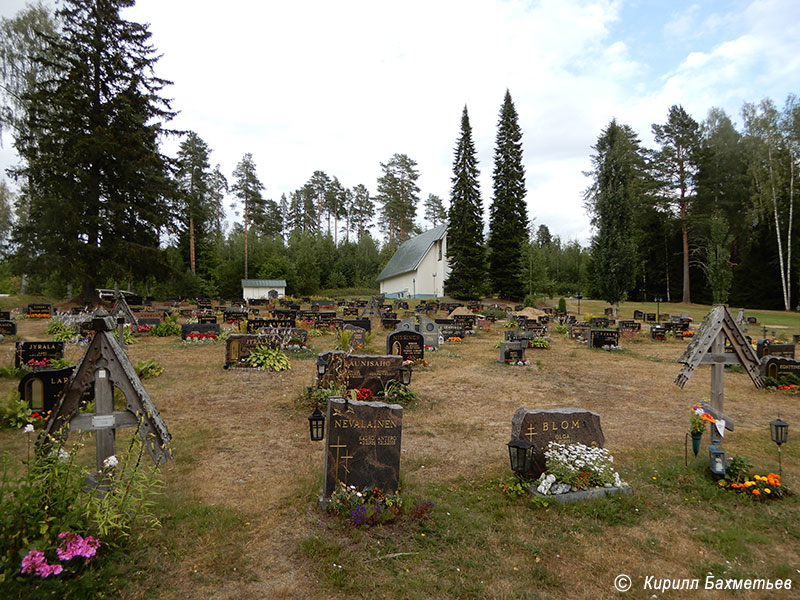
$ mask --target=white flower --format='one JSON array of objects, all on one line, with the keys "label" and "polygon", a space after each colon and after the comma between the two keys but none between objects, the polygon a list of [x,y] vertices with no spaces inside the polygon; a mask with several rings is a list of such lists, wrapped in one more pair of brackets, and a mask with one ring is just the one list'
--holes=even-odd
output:
[{"label": "white flower", "polygon": [[115,455],[111,455],[104,460],[103,465],[106,468],[113,468],[117,466],[118,464],[118,460],[116,456]]},{"label": "white flower", "polygon": [[32,433],[34,430],[34,428],[32,424],[26,424],[23,430],[26,433]]},{"label": "white flower", "polygon": [[694,411],[697,416],[701,416],[703,415],[705,411],[701,408],[698,408]]}]

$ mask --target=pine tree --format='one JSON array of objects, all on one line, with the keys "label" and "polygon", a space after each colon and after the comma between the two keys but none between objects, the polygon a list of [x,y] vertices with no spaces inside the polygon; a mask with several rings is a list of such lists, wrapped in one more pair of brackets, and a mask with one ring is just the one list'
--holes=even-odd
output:
[{"label": "pine tree", "polygon": [[209,149],[206,143],[194,132],[190,131],[179,148],[177,160],[177,184],[179,195],[179,203],[184,222],[182,224],[189,237],[189,257],[190,269],[193,274],[197,274],[195,245],[196,239],[196,228],[202,231],[213,212],[210,186],[209,159]]},{"label": "pine tree", "polygon": [[485,280],[485,262],[483,244],[483,227],[476,152],[467,110],[465,105],[461,120],[461,132],[455,152],[453,171],[450,207],[448,215],[447,251],[450,273],[444,285],[446,294],[456,299],[476,299],[480,297]]},{"label": "pine tree", "polygon": [[663,125],[653,124],[652,129],[656,141],[662,148],[654,154],[655,178],[662,183],[661,196],[664,204],[677,206],[680,215],[683,255],[683,282],[682,303],[691,303],[689,262],[689,209],[695,194],[695,181],[697,173],[697,155],[700,140],[698,123],[680,106],[674,104],[669,110],[667,123]]},{"label": "pine tree", "polygon": [[244,278],[248,279],[248,227],[250,219],[259,223],[264,211],[265,201],[260,191],[265,188],[258,178],[256,172],[256,167],[251,153],[246,153],[233,172],[234,182],[232,190],[237,198],[242,202],[243,210],[244,242]]},{"label": "pine tree", "polygon": [[353,189],[353,200],[350,218],[351,225],[357,233],[357,239],[361,239],[365,234],[370,226],[375,213],[375,207],[368,190],[363,184],[358,184]]},{"label": "pine tree", "polygon": [[133,5],[133,0],[65,0],[56,17],[61,26],[60,34],[43,38],[47,49],[35,60],[53,76],[37,81],[24,98],[27,113],[14,144],[23,162],[15,174],[24,180],[24,201],[29,217],[15,232],[30,259],[53,275],[61,274],[64,279],[81,281],[83,298],[96,298],[95,289],[101,278],[124,279],[141,278],[160,269],[160,232],[171,223],[166,199],[172,195],[165,159],[158,147],[159,137],[165,133],[164,123],[173,117],[168,101],[157,95],[168,82],[152,75],[157,59],[146,26],[121,19],[120,10]]},{"label": "pine tree", "polygon": [[488,241],[489,279],[492,288],[499,297],[522,296],[522,283],[521,279],[523,250],[528,240],[528,223],[524,167],[522,161],[521,131],[518,122],[518,116],[509,92],[507,90],[499,118],[494,159],[493,182],[494,196],[490,211],[490,228]]},{"label": "pine tree", "polygon": [[379,224],[389,242],[394,243],[401,243],[417,231],[414,222],[418,200],[419,188],[416,183],[419,177],[419,173],[416,169],[417,163],[405,154],[394,154],[387,163],[381,163],[383,174],[377,181],[377,194],[376,198],[382,205],[380,213]]},{"label": "pine tree", "polygon": [[587,174],[595,178],[585,195],[587,207],[592,215],[592,223],[596,230],[592,243],[593,275],[595,288],[602,299],[611,304],[617,304],[625,299],[633,288],[635,269],[635,248],[632,239],[633,208],[637,195],[640,191],[640,181],[643,162],[638,138],[631,128],[612,120],[598,139],[592,159],[593,171]]},{"label": "pine tree", "polygon": [[447,218],[447,211],[444,206],[443,201],[438,195],[430,194],[424,203],[425,211],[425,218],[430,222],[434,228],[438,225],[445,222]]}]

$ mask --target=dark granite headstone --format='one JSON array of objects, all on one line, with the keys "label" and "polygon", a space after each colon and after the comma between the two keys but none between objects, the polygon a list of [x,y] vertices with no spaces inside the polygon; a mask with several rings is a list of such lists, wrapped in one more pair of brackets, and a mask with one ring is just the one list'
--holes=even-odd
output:
[{"label": "dark granite headstone", "polygon": [[181,339],[185,340],[189,334],[212,334],[218,336],[220,335],[220,325],[216,323],[195,323],[193,324],[185,324],[181,325]]},{"label": "dark granite headstone", "polygon": [[657,322],[656,315],[656,313],[646,313],[645,316],[645,321],[649,323],[653,323]]},{"label": "dark granite headstone", "polygon": [[[0,320],[11,320],[10,311],[4,311],[0,310]],[[77,308],[79,313],[81,311],[81,307],[74,307]]]},{"label": "dark granite headstone", "polygon": [[198,315],[198,323],[203,324],[217,324],[217,315]]},{"label": "dark granite headstone", "polygon": [[352,333],[349,344],[350,349],[354,350],[362,348],[366,345],[366,330],[360,327],[354,326],[348,323],[341,328],[346,331],[351,331]]},{"label": "dark granite headstone", "polygon": [[525,350],[527,347],[527,341],[515,341],[513,342],[501,342],[500,347],[500,353],[498,361],[500,363],[513,364],[525,361]]},{"label": "dark granite headstone", "polygon": [[639,310],[634,310],[633,317],[636,320],[644,320],[644,312]]},{"label": "dark granite headstone", "polygon": [[748,317],[747,319],[747,323],[753,325],[757,325],[758,323],[758,321],[756,317]]},{"label": "dark granite headstone", "polygon": [[0,335],[9,336],[17,335],[17,326],[16,322],[8,320],[0,320]]},{"label": "dark granite headstone", "polygon": [[382,327],[385,329],[393,330],[402,322],[398,319],[394,318],[382,318],[381,321]]},{"label": "dark granite headstone", "polygon": [[359,319],[343,319],[342,321],[344,325],[350,324],[350,325],[361,328],[368,332],[371,332],[371,320],[367,318],[368,319],[357,318]]},{"label": "dark granite headstone", "polygon": [[423,360],[424,356],[424,347],[425,341],[423,335],[415,331],[407,330],[398,330],[387,335],[386,344],[386,351],[388,355],[398,355],[402,356],[404,360]]},{"label": "dark granite headstone", "polygon": [[767,339],[760,339],[757,343],[757,357],[761,358],[765,356],[773,356],[794,359],[795,357],[795,344],[778,343],[774,343]]},{"label": "dark granite headstone", "polygon": [[354,306],[347,306],[343,308],[343,316],[347,317],[348,316],[358,316],[358,307]]},{"label": "dark granite headstone", "polygon": [[165,315],[165,311],[140,311],[135,314],[137,322],[141,323],[142,319],[157,319],[159,323],[162,321]]},{"label": "dark granite headstone", "polygon": [[49,341],[45,342],[29,341],[17,341],[15,351],[15,367],[19,368],[27,365],[28,361],[33,359],[38,361],[47,358],[50,360],[61,359],[64,355],[64,342]]},{"label": "dark granite headstone", "polygon": [[650,334],[651,340],[655,340],[662,341],[666,340],[666,331],[664,327],[658,326],[651,326],[650,330]]},{"label": "dark granite headstone", "polygon": [[280,338],[276,336],[243,334],[231,334],[226,339],[226,348],[224,369],[247,366],[243,363],[253,350],[259,346],[271,346],[275,347],[280,345]]},{"label": "dark granite headstone", "polygon": [[226,323],[230,323],[242,321],[248,319],[248,311],[241,309],[235,309],[227,308],[224,313],[224,318]]},{"label": "dark granite headstone", "polygon": [[603,329],[608,328],[610,324],[608,318],[602,317],[593,317],[590,321],[591,329]]},{"label": "dark granite headstone", "polygon": [[153,326],[158,325],[162,322],[161,318],[149,317],[151,318],[145,317],[139,317],[137,314],[137,325],[139,326],[144,325],[148,325]]},{"label": "dark granite headstone", "polygon": [[800,361],[789,358],[772,356],[769,356],[760,363],[762,376],[768,376],[777,379],[791,374],[800,377]]},{"label": "dark granite headstone", "polygon": [[403,372],[407,370],[403,365],[403,357],[393,355],[358,355],[348,354],[342,351],[329,351],[319,355],[317,360],[325,363],[325,373],[321,374],[317,373],[317,387],[328,387],[334,383],[339,383],[347,389],[367,388],[376,393],[383,391],[385,385],[389,380],[402,381]]},{"label": "dark granite headstone", "polygon": [[445,342],[452,338],[459,338],[463,339],[465,336],[465,331],[461,325],[457,324],[440,324],[439,329],[441,337]]},{"label": "dark granite headstone", "polygon": [[126,294],[125,299],[128,305],[143,305],[143,299],[141,295],[132,294],[127,296]]},{"label": "dark granite headstone", "polygon": [[386,493],[397,493],[399,486],[399,477],[403,408],[399,405],[374,402],[347,401],[341,398],[330,397],[328,402],[326,446],[324,471],[325,481],[324,497],[329,497],[340,483],[360,489],[374,486]]},{"label": "dark granite headstone", "polygon": [[452,317],[456,324],[462,326],[463,329],[467,331],[472,331],[475,325],[476,319],[474,315],[453,315]]},{"label": "dark granite headstone", "polygon": [[592,329],[590,332],[589,346],[592,348],[601,348],[604,346],[619,346],[619,332],[616,330],[598,330]]},{"label": "dark granite headstone", "polygon": [[273,319],[253,318],[249,318],[247,322],[247,333],[255,333],[265,328],[291,328],[295,327],[295,319]]},{"label": "dark granite headstone", "polygon": [[[18,386],[21,399],[27,403],[29,409],[44,415],[55,407],[62,391],[71,378],[74,368],[70,366],[62,369],[42,369],[25,375],[21,380]],[[83,394],[83,401],[91,401],[94,397],[94,383]]]},{"label": "dark granite headstone", "polygon": [[629,332],[638,333],[641,329],[641,325],[638,321],[632,320],[620,320],[618,324],[618,328],[620,332]]},{"label": "dark granite headstone", "polygon": [[578,323],[574,323],[570,324],[569,335],[570,339],[577,339],[584,340],[588,339],[591,326],[589,323],[582,322]]},{"label": "dark granite headstone", "polygon": [[45,315],[49,317],[52,315],[53,309],[52,304],[48,303],[31,303],[27,305],[27,315]]},{"label": "dark granite headstone", "polygon": [[550,441],[564,444],[580,443],[592,447],[603,447],[605,439],[600,423],[600,416],[596,413],[581,409],[569,408],[532,411],[524,408],[520,408],[513,414],[511,440],[527,440],[533,444],[533,470],[529,475],[536,478],[546,469],[544,453]]}]

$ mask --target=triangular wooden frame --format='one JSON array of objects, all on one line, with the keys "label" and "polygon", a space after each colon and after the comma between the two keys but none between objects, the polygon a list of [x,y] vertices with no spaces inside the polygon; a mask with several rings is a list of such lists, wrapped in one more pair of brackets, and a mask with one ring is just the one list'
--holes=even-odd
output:
[{"label": "triangular wooden frame", "polygon": [[[748,343],[744,334],[730,313],[726,305],[715,305],[706,317],[692,340],[678,361],[684,365],[673,382],[682,389],[694,373],[696,367],[702,364],[741,364],[752,380],[756,388],[760,388],[765,385],[760,372],[760,362],[754,350]],[[711,347],[721,332],[728,340],[738,361],[732,361],[726,356],[722,356],[710,353]]]},{"label": "triangular wooden frame", "polygon": [[113,316],[123,316],[129,323],[133,327],[138,327],[138,321],[129,306],[124,296],[120,295],[117,299],[110,313]]},{"label": "triangular wooden frame", "polygon": [[92,384],[97,369],[105,368],[112,383],[121,390],[126,400],[126,411],[115,411],[115,416],[120,424],[128,424],[134,418],[138,424],[140,436],[155,463],[159,465],[172,458],[169,446],[171,437],[158,411],[144,388],[129,359],[113,332],[116,319],[109,317],[93,319],[94,336],[87,349],[76,368],[45,428],[45,433],[54,436],[79,415],[79,408],[82,395]]}]

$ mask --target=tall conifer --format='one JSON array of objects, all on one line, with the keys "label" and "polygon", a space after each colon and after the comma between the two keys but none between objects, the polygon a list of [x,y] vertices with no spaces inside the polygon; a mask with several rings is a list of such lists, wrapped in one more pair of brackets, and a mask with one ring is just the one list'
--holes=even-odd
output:
[{"label": "tall conifer", "polygon": [[445,283],[445,293],[453,298],[462,299],[478,299],[483,289],[485,277],[485,262],[482,231],[483,226],[476,153],[466,105],[462,113],[461,126],[461,134],[456,147],[453,171],[447,242],[447,255],[451,272]]},{"label": "tall conifer", "polygon": [[493,184],[494,196],[490,211],[490,229],[488,241],[489,280],[493,291],[500,297],[522,296],[522,261],[523,251],[528,241],[528,219],[526,202],[525,175],[522,160],[522,136],[518,121],[518,116],[508,89],[500,112],[494,157]]}]

